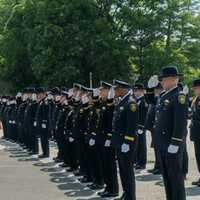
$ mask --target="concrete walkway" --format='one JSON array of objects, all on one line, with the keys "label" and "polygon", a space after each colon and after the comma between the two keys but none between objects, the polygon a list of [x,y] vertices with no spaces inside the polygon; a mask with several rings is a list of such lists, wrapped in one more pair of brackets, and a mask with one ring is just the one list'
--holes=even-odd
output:
[{"label": "concrete walkway", "polygon": [[[75,200],[97,200],[102,198],[97,197],[95,192],[90,190],[84,185],[78,182],[72,174],[67,173],[50,159],[39,160],[35,157],[31,157],[25,152],[23,152],[19,146],[10,142],[0,139],[0,199],[3,200]],[[154,176],[144,171],[136,171],[137,189],[137,200],[164,200],[165,198],[164,190],[160,176]],[[186,184],[187,188],[186,190],[188,195],[187,200],[200,200],[200,187],[192,187],[190,182],[198,178],[198,174],[194,157],[193,147],[190,142],[189,146],[190,164],[190,172]],[[153,158],[151,150],[149,150],[149,156],[148,169],[152,167],[152,158]],[[56,153],[56,147],[52,142],[51,147],[51,154],[53,157]]]}]

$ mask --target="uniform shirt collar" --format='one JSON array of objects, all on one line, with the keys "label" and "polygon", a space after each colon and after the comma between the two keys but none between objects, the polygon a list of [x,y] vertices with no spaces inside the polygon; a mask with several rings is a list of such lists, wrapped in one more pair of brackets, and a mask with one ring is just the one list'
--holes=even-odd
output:
[{"label": "uniform shirt collar", "polygon": [[128,90],[127,94],[124,95],[120,100],[121,103],[125,98],[131,94],[130,90],[129,92]]},{"label": "uniform shirt collar", "polygon": [[163,97],[173,91],[179,87],[177,86],[174,87],[169,90],[165,91],[164,92],[161,96]]}]

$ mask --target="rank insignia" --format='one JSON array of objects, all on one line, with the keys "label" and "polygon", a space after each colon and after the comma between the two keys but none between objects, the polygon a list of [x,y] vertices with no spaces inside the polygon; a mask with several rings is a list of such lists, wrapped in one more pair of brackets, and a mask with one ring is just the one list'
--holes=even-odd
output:
[{"label": "rank insignia", "polygon": [[137,108],[136,104],[132,104],[134,103],[130,104],[130,109],[132,112],[136,112]]},{"label": "rank insignia", "polygon": [[179,103],[181,104],[185,104],[186,100],[186,99],[185,95],[179,95],[178,100]]}]

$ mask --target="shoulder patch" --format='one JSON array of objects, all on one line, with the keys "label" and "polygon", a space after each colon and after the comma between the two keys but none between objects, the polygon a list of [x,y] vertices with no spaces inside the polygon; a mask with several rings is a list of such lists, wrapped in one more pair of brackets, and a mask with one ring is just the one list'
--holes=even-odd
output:
[{"label": "shoulder patch", "polygon": [[186,100],[186,96],[184,94],[180,94],[178,97],[178,102],[181,104],[185,104]]},{"label": "shoulder patch", "polygon": [[137,108],[137,105],[135,103],[131,103],[130,105],[130,109],[132,112],[136,112]]}]

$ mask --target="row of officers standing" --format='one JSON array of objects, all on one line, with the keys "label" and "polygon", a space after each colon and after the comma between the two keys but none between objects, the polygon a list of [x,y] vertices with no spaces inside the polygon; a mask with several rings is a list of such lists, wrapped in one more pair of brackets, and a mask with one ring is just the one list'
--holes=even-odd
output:
[{"label": "row of officers standing", "polygon": [[[54,87],[52,90],[46,90],[42,87],[36,88],[28,87],[14,97],[10,96],[2,96],[0,103],[0,115],[5,139],[18,143],[32,155],[39,153],[39,137],[41,142],[42,153],[38,158],[48,158],[50,153],[49,142],[52,138],[57,143],[58,149],[58,153],[55,162],[61,162],[61,167],[66,167],[67,171],[72,172],[78,177],[80,182],[87,183],[92,190],[104,190],[97,193],[100,197],[113,198],[120,200],[136,200],[136,190],[134,169],[145,169],[147,161],[147,151],[146,136],[147,130],[151,132],[152,144],[155,154],[155,165],[153,169],[148,171],[154,174],[162,174],[164,183],[167,200],[186,200],[184,181],[188,171],[188,157],[186,145],[188,118],[191,118],[190,132],[191,139],[194,143],[196,159],[199,171],[200,173],[200,79],[193,80],[193,89],[196,97],[190,103],[187,88],[183,88],[179,80],[181,75],[176,66],[168,66],[161,69],[159,76],[152,76],[149,80],[147,88],[144,88],[143,84],[137,83],[133,86],[124,81],[114,80],[112,84],[102,81],[99,88],[91,89],[75,83],[71,89]],[[118,198],[119,192],[118,177],[118,168],[123,191],[122,196]],[[191,184],[200,186],[200,179]],[[192,111],[189,113],[189,105]]]}]

